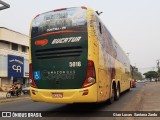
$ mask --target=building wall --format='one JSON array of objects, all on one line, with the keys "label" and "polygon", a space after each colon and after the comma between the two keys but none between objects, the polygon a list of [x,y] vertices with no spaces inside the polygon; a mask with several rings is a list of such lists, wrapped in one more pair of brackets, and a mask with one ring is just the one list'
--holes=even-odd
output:
[{"label": "building wall", "polygon": [[[0,55],[0,77],[8,77],[8,56],[4,55]],[[29,73],[29,60],[28,59],[24,59],[24,73],[24,77],[28,77],[29,76],[25,74],[25,73]]]},{"label": "building wall", "polygon": [[8,41],[12,43],[17,43],[21,45],[28,46],[29,46],[28,36],[17,32],[6,28],[0,27],[0,40],[3,40]]},{"label": "building wall", "polygon": [[8,91],[11,85],[11,83],[10,79],[6,78],[1,78],[1,89],[4,91]]},{"label": "building wall", "polygon": [[0,91],[2,90],[1,86],[2,88],[2,81],[0,77]]},{"label": "building wall", "polygon": [[0,53],[0,78],[3,77],[7,77],[8,73],[8,68],[7,65],[8,67],[7,56],[5,55],[1,55]]},{"label": "building wall", "polygon": [[[2,91],[7,91],[12,83],[17,79],[17,80],[19,79],[24,82],[22,83],[27,83],[29,75],[29,55],[28,51],[29,45],[29,37],[25,35],[9,29],[8,28],[4,28],[0,27],[0,89],[4,90]],[[19,56],[24,58],[24,74],[23,78],[18,78],[8,77],[8,55],[10,55]],[[12,45],[13,43],[18,45],[18,50],[12,50]],[[25,46],[26,48],[26,52],[22,52],[22,46]]]},{"label": "building wall", "polygon": [[25,59],[29,59],[29,55],[28,52],[14,51],[16,50],[6,49],[1,49],[0,47],[0,55],[6,55],[11,54],[12,55],[21,56],[25,58]]},{"label": "building wall", "polygon": [[0,49],[10,49],[10,43],[6,42],[0,41]]},{"label": "building wall", "polygon": [[29,60],[25,59],[24,60],[24,77],[28,77],[29,73]]}]

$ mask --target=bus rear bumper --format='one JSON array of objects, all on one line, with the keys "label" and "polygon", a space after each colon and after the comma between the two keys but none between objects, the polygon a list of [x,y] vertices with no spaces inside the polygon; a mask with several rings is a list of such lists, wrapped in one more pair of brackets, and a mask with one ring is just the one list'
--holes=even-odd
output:
[{"label": "bus rear bumper", "polygon": [[50,90],[42,89],[38,89],[31,87],[30,89],[30,93],[32,94],[30,94],[33,101],[45,102],[54,103],[82,103],[93,102],[97,102],[97,85],[95,84],[91,86],[86,88],[79,89],[75,89],[59,90]]}]

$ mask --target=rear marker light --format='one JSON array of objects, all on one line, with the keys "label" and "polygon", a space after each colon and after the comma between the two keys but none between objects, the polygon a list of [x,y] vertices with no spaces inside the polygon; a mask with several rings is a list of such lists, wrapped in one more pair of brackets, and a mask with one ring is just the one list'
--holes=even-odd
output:
[{"label": "rear marker light", "polygon": [[35,94],[39,91],[33,90],[32,89],[32,94],[35,95],[37,95]]},{"label": "rear marker light", "polygon": [[63,8],[59,9],[53,10],[54,12],[64,10],[68,9],[66,8]]},{"label": "rear marker light", "polygon": [[87,7],[83,6],[80,8],[85,9],[87,10]]},{"label": "rear marker light", "polygon": [[35,16],[36,19],[40,14],[37,14],[39,15]]},{"label": "rear marker light", "polygon": [[83,90],[83,94],[81,95],[88,95],[89,92],[88,89],[87,90]]}]

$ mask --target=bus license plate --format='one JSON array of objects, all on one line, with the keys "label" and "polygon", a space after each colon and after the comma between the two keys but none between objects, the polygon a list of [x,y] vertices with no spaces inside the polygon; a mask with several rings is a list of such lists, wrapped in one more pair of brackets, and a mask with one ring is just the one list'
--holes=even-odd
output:
[{"label": "bus license plate", "polygon": [[55,98],[63,98],[63,93],[52,93],[52,96]]}]

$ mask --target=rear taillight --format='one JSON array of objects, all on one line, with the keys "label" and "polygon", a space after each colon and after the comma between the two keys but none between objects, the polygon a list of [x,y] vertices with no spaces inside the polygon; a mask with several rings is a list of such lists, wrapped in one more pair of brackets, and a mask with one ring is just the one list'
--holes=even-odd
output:
[{"label": "rear taillight", "polygon": [[33,77],[32,64],[29,64],[29,78],[32,82],[31,86],[35,88],[37,88],[37,86],[34,81]]},{"label": "rear taillight", "polygon": [[80,8],[85,9],[87,10],[87,7],[83,6]]},{"label": "rear taillight", "polygon": [[34,17],[36,18],[41,14],[39,14]]},{"label": "rear taillight", "polygon": [[86,78],[83,84],[82,88],[88,87],[92,85],[96,82],[96,76],[95,69],[94,62],[90,60],[88,60],[87,69],[87,73]]}]

